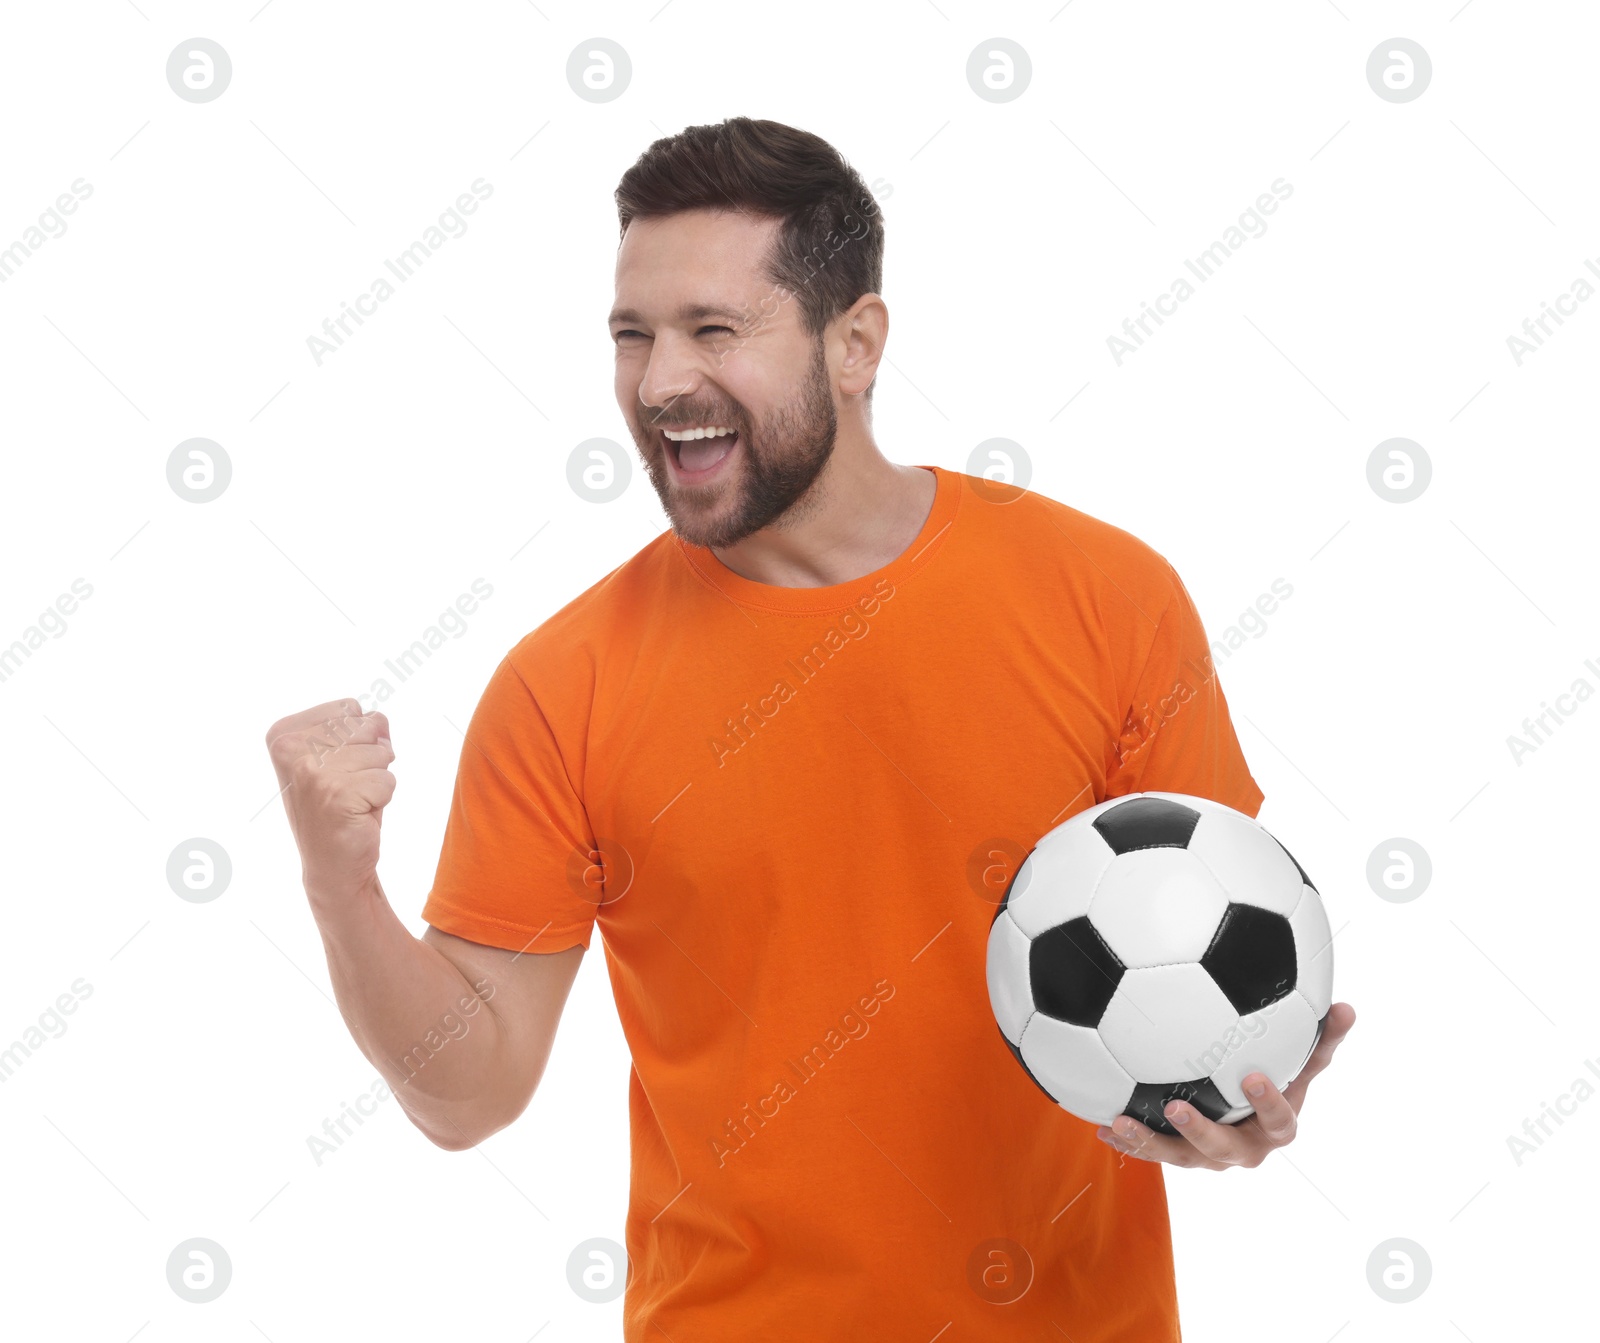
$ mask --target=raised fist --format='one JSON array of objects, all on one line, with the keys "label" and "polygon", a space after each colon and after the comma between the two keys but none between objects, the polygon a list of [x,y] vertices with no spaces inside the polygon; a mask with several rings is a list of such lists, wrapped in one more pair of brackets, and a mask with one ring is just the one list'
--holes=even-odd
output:
[{"label": "raised fist", "polygon": [[296,713],[273,723],[265,738],[280,783],[283,802],[302,861],[302,879],[312,895],[359,891],[375,886],[382,810],[394,794],[396,779],[387,767],[394,759],[387,717],[379,712],[363,714],[356,700],[341,699]]}]

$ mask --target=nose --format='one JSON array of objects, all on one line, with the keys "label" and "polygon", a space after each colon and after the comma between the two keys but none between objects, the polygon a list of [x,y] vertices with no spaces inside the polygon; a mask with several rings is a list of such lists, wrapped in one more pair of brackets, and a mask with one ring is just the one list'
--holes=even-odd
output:
[{"label": "nose", "polygon": [[704,354],[691,343],[669,332],[660,332],[653,342],[649,359],[638,393],[646,425],[659,415],[670,415],[672,406],[681,399],[693,396],[701,387],[704,376],[701,366]]}]

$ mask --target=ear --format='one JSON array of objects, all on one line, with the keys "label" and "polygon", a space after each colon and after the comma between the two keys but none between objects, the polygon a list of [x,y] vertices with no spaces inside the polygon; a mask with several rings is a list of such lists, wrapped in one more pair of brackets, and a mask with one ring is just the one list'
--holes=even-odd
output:
[{"label": "ear", "polygon": [[845,395],[864,394],[875,378],[886,344],[889,319],[886,304],[878,294],[864,294],[830,326],[837,333],[832,338],[843,343],[843,352],[839,372],[840,392]]}]

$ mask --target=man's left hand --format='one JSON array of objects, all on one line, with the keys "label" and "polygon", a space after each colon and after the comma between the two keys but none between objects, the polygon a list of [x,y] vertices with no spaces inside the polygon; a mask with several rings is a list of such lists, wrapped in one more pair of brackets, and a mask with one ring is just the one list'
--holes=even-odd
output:
[{"label": "man's left hand", "polygon": [[1250,1073],[1242,1081],[1255,1113],[1234,1124],[1225,1125],[1210,1120],[1185,1101],[1173,1100],[1162,1111],[1178,1130],[1179,1138],[1157,1133],[1128,1116],[1119,1116],[1112,1127],[1099,1126],[1098,1137],[1117,1150],[1140,1159],[1214,1170],[1258,1166],[1272,1150],[1287,1145],[1296,1137],[1298,1118],[1310,1080],[1327,1067],[1335,1051],[1355,1022],[1355,1011],[1349,1003],[1336,1003],[1331,1007],[1320,1038],[1304,1068],[1282,1093],[1263,1073]]}]

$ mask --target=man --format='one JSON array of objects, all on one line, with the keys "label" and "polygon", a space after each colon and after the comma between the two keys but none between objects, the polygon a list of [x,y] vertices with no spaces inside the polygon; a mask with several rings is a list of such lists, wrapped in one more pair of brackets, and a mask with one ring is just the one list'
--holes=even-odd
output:
[{"label": "man", "polygon": [[[618,402],[672,528],[546,620],[505,655],[472,717],[420,940],[390,910],[376,876],[379,818],[394,789],[387,718],[343,699],[281,721],[268,734],[339,1002],[358,1043],[422,1131],[444,1148],[468,1148],[515,1120],[532,1098],[579,961],[597,923],[633,1065],[626,1338],[738,1343],[762,1339],[1053,1337],[1052,1327],[1078,1343],[1179,1338],[1162,1164],[1249,1167],[1293,1137],[1303,1095],[1355,1018],[1337,1003],[1307,1069],[1282,1095],[1268,1081],[1250,1121],[1226,1128],[1173,1101],[1174,1138],[1125,1119],[1101,1133],[1050,1104],[1007,1051],[987,1002],[984,947],[1000,890],[968,875],[993,853],[1020,855],[1063,819],[1107,797],[1150,789],[1201,794],[1254,814],[1262,798],[1239,750],[1196,609],[1167,561],[1130,535],[1049,499],[937,467],[891,464],[873,443],[868,404],[889,328],[880,288],[884,225],[863,181],[817,137],[774,123],[737,118],[656,142],[622,180],[613,336]],[[416,1067],[415,1043],[457,1010],[481,1022]]]}]

